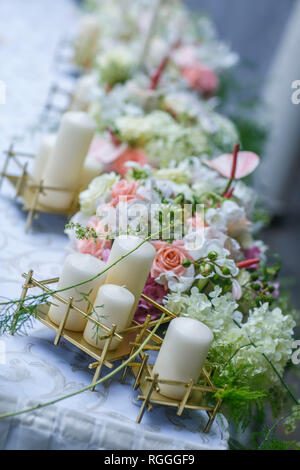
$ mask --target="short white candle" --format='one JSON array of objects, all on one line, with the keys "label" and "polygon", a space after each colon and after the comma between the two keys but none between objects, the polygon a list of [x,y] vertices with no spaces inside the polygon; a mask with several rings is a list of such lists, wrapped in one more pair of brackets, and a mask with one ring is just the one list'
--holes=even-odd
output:
[{"label": "short white candle", "polygon": [[[95,299],[93,311],[91,317],[109,327],[111,327],[115,323],[117,332],[125,328],[127,324],[135,299],[133,294],[125,288],[120,286],[110,284],[106,284],[101,286]],[[108,332],[103,329],[91,321],[88,321],[83,334],[85,341],[97,348],[103,349],[106,340],[100,340],[99,337]],[[109,350],[116,349],[120,343],[119,339],[113,338],[109,348]]]},{"label": "short white candle", "polygon": [[[88,254],[75,253],[67,256],[57,288],[57,290],[71,286],[87,280],[95,276],[104,270],[106,265],[98,259]],[[91,309],[99,288],[105,282],[106,272],[104,274],[80,286],[68,289],[57,294],[69,301],[69,297],[73,297],[73,304],[85,313],[89,313]],[[71,308],[64,328],[74,331],[83,331],[87,321],[85,317]],[[48,315],[51,321],[59,325],[66,311],[66,305],[54,298],[53,303],[50,308]]]},{"label": "short white candle", "polygon": [[31,175],[35,182],[39,183],[42,178],[47,164],[51,154],[54,148],[57,136],[54,134],[47,134],[42,136],[39,146],[37,154],[34,160],[33,169],[32,167]]},{"label": "short white candle", "polygon": [[[150,242],[146,242],[109,270],[106,279],[106,283],[124,286],[135,296],[135,301],[127,324],[130,325],[137,307],[141,295],[151,268],[156,252],[154,247]],[[107,262],[108,266],[130,251],[138,246],[142,242],[141,238],[134,236],[120,236],[115,239],[109,258]]]},{"label": "short white candle", "polygon": [[[153,373],[159,374],[158,379],[178,381],[188,383],[192,378],[195,383],[198,380],[210,346],[213,339],[213,333],[206,325],[199,321],[191,318],[179,317],[171,321],[154,366]],[[171,398],[178,399],[182,399],[186,390],[184,386],[161,384],[159,382],[160,393]]]},{"label": "short white candle", "polygon": [[79,182],[79,188],[82,189],[86,189],[91,181],[98,176],[103,173],[104,167],[103,163],[100,162],[93,157],[95,156],[87,156],[84,162]]},{"label": "short white candle", "polygon": [[[64,114],[61,122],[55,146],[44,172],[43,179],[45,186],[64,188],[75,191],[78,186],[83,165],[96,128],[94,120],[87,114],[83,112],[68,112]],[[39,199],[40,203],[48,207],[59,209],[68,209],[70,206],[75,193],[69,192],[45,190],[46,195],[41,195]]]}]

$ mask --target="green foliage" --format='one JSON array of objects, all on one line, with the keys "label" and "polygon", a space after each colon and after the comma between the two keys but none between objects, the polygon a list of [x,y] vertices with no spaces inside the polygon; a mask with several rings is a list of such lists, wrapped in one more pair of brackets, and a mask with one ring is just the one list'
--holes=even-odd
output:
[{"label": "green foliage", "polygon": [[217,388],[223,389],[214,394],[216,399],[223,398],[222,410],[226,415],[228,419],[232,420],[234,423],[244,429],[248,426],[254,417],[263,412],[263,406],[265,401],[269,396],[268,391],[263,389],[256,389],[249,386],[245,386],[245,383],[249,383],[251,365],[245,365],[235,366],[231,361],[241,349],[249,346],[249,344],[237,349],[234,344],[218,346],[211,349],[209,366],[214,367],[213,381]]},{"label": "green foliage", "polygon": [[271,433],[270,435],[270,430],[266,429],[265,431],[252,434],[251,439],[253,445],[252,450],[300,450],[299,444],[295,441],[287,441],[280,439]]},{"label": "green foliage", "polygon": [[295,431],[300,421],[300,404],[299,406],[295,405],[292,409],[291,413],[289,415],[286,419],[284,424],[285,430],[286,433],[289,434]]},{"label": "green foliage", "polygon": [[76,238],[80,240],[94,238],[96,244],[99,237],[99,236],[93,227],[83,226],[81,224],[72,222],[71,223],[66,225],[66,229],[69,230],[74,230],[75,232]]},{"label": "green foliage", "polygon": [[299,444],[295,441],[285,441],[278,439],[280,438],[272,437],[274,438],[270,439],[263,443],[262,448],[261,446],[260,450],[300,450],[300,448]]},{"label": "green foliage", "polygon": [[38,301],[34,299],[29,300],[25,301],[19,300],[10,302],[6,304],[0,305],[0,334],[11,333],[26,333],[26,330],[32,326],[32,319],[36,316],[36,312],[39,305],[44,304],[50,305],[49,296],[46,292],[45,294],[41,295]]}]

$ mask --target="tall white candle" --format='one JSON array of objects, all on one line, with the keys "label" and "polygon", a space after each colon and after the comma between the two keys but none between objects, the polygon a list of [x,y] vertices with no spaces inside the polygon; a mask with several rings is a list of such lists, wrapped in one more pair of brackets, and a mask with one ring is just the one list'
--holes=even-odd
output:
[{"label": "tall white candle", "polygon": [[75,42],[75,48],[74,61],[80,66],[86,68],[90,68],[94,60],[99,48],[100,30],[100,23],[96,15],[84,15],[80,25],[80,30],[77,38]]},{"label": "tall white candle", "polygon": [[[120,331],[126,327],[135,299],[133,294],[125,288],[123,287],[111,284],[105,284],[100,287],[94,305],[93,312],[91,316],[96,320],[110,327],[114,324],[117,326],[116,331]],[[102,350],[105,344],[105,340],[100,340],[99,337],[107,332],[103,329],[91,321],[88,321],[84,331],[84,338],[86,342]],[[114,338],[111,342],[109,349],[112,350],[117,348],[120,343],[118,339]]]},{"label": "tall white candle", "polygon": [[[67,112],[63,116],[59,130],[56,143],[45,170],[43,177],[44,185],[46,186],[76,190],[78,186],[81,173],[84,162],[86,156],[96,128],[94,120],[87,114],[83,112]],[[48,207],[52,207],[58,209],[68,209],[75,194],[71,192],[45,190],[46,195],[41,195],[39,199],[40,203]]]},{"label": "tall white candle", "polygon": [[[135,301],[127,324],[130,325],[137,307],[139,300],[147,279],[156,253],[153,245],[148,242],[146,242],[109,270],[106,280],[106,283],[114,284],[126,287],[135,297]],[[142,240],[141,238],[134,236],[120,236],[115,239],[107,264],[110,265],[122,256],[138,246]]]},{"label": "tall white candle", "polygon": [[81,189],[86,189],[91,181],[98,176],[103,173],[104,167],[103,163],[100,162],[93,157],[95,156],[87,156],[84,162],[80,178],[78,187]]},{"label": "tall white candle", "polygon": [[[198,380],[210,346],[213,339],[213,333],[206,325],[199,321],[194,319],[183,317],[179,317],[171,321],[154,366],[153,373],[159,373],[159,379],[178,381],[188,383],[192,378],[195,383]],[[159,383],[160,393],[173,399],[182,399],[186,390],[184,386],[161,384]]]},{"label": "tall white candle", "polygon": [[35,158],[31,174],[32,177],[36,183],[39,183],[42,178],[47,164],[51,154],[54,148],[57,136],[54,134],[47,134],[42,136],[36,157]]},{"label": "tall white candle", "polygon": [[[75,253],[67,256],[57,288],[57,290],[65,288],[88,280],[104,270],[106,265],[98,259],[88,254]],[[91,309],[99,288],[105,282],[106,272],[95,279],[77,287],[68,289],[57,294],[68,300],[72,296],[74,305],[88,314]],[[85,317],[71,308],[64,328],[74,331],[83,331],[87,321]],[[66,305],[54,298],[51,306],[48,315],[51,321],[59,325],[66,311]]]}]

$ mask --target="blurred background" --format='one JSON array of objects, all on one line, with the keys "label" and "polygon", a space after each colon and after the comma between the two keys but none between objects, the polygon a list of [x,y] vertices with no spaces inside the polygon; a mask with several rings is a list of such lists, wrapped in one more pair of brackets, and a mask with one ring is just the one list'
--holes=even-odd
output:
[{"label": "blurred background", "polygon": [[[300,79],[300,62],[297,50],[300,44],[300,3],[296,0],[262,0],[255,2],[244,0],[187,0],[187,6],[196,11],[202,11],[212,17],[220,37],[231,45],[232,49],[240,55],[240,61],[232,73],[232,94],[231,107],[237,98],[257,103],[259,107],[257,119],[267,130],[266,144],[262,148],[263,163],[257,171],[255,183],[271,216],[271,224],[264,232],[263,236],[271,251],[281,253],[283,263],[282,274],[290,280],[289,286],[295,306],[300,307],[300,291],[297,285],[300,275],[299,251],[300,223],[300,191],[298,181],[300,177],[300,137],[299,133],[300,105],[293,104],[291,100],[292,91],[291,86],[294,80]],[[234,89],[238,87],[240,92]]]},{"label": "blurred background", "polygon": [[[233,107],[237,99],[255,103],[258,123],[266,127],[266,140],[261,149],[263,162],[257,171],[254,183],[270,216],[270,224],[263,231],[261,237],[270,246],[270,253],[280,253],[282,261],[281,279],[284,286],[291,294],[293,304],[299,311],[300,305],[300,290],[298,284],[300,277],[300,252],[299,248],[300,232],[300,106],[291,102],[292,82],[300,79],[300,60],[299,56],[300,36],[300,2],[296,0],[262,0],[253,2],[246,0],[187,0],[190,9],[200,10],[211,16],[222,39],[228,42],[240,57],[240,61],[233,71],[233,96],[229,102]],[[299,366],[289,373],[288,381],[296,392],[300,389]],[[288,438],[300,440],[300,430]],[[280,428],[277,434],[284,438],[284,433]],[[296,337],[300,337],[299,328]]]}]

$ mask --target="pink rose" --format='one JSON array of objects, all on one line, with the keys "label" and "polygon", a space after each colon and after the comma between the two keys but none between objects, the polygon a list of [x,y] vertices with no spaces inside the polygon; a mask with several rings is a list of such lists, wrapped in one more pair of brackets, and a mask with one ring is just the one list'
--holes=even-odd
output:
[{"label": "pink rose", "polygon": [[182,75],[187,82],[189,87],[197,91],[200,91],[206,94],[213,94],[217,90],[219,83],[218,78],[213,70],[199,63],[195,63],[194,65],[186,66],[182,67],[181,70]]},{"label": "pink rose", "polygon": [[78,240],[77,243],[77,249],[80,253],[89,254],[97,258],[101,258],[102,259],[103,254],[106,249],[108,244],[112,243],[108,241],[100,238],[95,241],[94,237],[88,239]]},{"label": "pink rose", "polygon": [[126,180],[122,179],[116,183],[115,184],[111,190],[111,200],[110,204],[114,207],[116,207],[119,202],[119,198],[122,196],[127,198],[127,202],[131,202],[137,199],[142,199],[142,197],[136,193],[139,187],[138,183],[136,181],[132,181],[128,182]]},{"label": "pink rose", "polygon": [[124,177],[129,169],[129,167],[125,164],[130,161],[139,163],[142,167],[148,163],[146,154],[140,149],[130,148],[129,146],[112,164],[111,169],[117,173],[118,173],[123,177]]},{"label": "pink rose", "polygon": [[103,224],[96,218],[98,217],[93,217],[87,226],[94,229],[99,236],[96,240],[93,238],[77,240],[76,245],[77,250],[81,253],[88,254],[98,258],[104,259],[107,255],[107,251],[110,250],[112,242],[105,238],[106,234]]},{"label": "pink rose", "polygon": [[152,243],[156,249],[156,254],[151,270],[151,277],[156,278],[161,274],[166,272],[171,271],[178,276],[184,275],[185,269],[183,265],[182,267],[182,263],[186,258],[192,260],[188,253],[184,248],[184,244],[182,240],[177,240],[170,244],[166,242],[158,241]]}]

